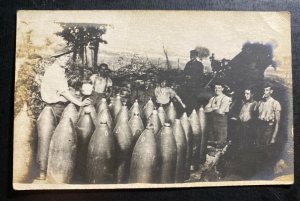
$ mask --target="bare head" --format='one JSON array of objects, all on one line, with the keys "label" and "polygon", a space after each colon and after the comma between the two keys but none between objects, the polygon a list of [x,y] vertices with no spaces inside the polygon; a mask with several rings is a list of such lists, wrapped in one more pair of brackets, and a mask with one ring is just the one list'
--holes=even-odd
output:
[{"label": "bare head", "polygon": [[251,89],[245,89],[244,93],[244,97],[246,101],[249,101],[253,99],[253,95],[254,95]]},{"label": "bare head", "polygon": [[271,85],[267,84],[264,86],[264,93],[263,97],[266,98],[271,97],[272,93],[273,93],[273,89]]},{"label": "bare head", "polygon": [[223,94],[224,88],[225,87],[221,84],[216,84],[214,90],[216,95],[220,95]]}]

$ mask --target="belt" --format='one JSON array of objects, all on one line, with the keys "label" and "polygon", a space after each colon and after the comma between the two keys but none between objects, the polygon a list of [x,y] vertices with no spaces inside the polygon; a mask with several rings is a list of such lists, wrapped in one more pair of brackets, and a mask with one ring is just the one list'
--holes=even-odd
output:
[{"label": "belt", "polygon": [[56,104],[60,105],[63,105],[64,106],[68,104],[70,102],[66,102],[58,101],[60,102],[52,103],[48,103],[46,104],[51,106],[54,105],[58,105]]}]

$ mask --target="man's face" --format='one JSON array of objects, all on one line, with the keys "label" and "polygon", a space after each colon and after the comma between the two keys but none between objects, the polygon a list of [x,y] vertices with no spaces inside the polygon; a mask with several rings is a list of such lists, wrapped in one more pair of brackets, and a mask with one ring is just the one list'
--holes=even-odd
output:
[{"label": "man's face", "polygon": [[253,95],[250,90],[245,90],[244,95],[246,101],[249,101],[253,96]]},{"label": "man's face", "polygon": [[224,89],[221,85],[215,85],[215,94],[218,95],[222,94]]},{"label": "man's face", "polygon": [[194,60],[198,57],[196,55],[192,54],[190,54],[190,59],[192,60]]},{"label": "man's face", "polygon": [[165,87],[166,85],[166,81],[162,81],[161,83],[161,87]]},{"label": "man's face", "polygon": [[68,66],[66,65],[70,57],[66,55],[63,56],[59,57],[56,59],[56,62],[60,67],[65,68]]},{"label": "man's face", "polygon": [[265,89],[264,87],[264,96],[265,98],[270,97],[273,92],[273,91],[270,87],[266,87]]},{"label": "man's face", "polygon": [[150,81],[146,81],[145,84],[146,89],[147,88],[150,87],[151,83]]}]

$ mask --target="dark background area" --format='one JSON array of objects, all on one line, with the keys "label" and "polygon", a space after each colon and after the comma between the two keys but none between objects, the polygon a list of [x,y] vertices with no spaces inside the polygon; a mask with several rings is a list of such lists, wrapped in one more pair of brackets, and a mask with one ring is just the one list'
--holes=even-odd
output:
[{"label": "dark background area", "polygon": [[[189,1],[171,0],[160,1],[156,0],[145,1],[139,0],[125,0],[121,1],[109,0],[105,1],[87,0],[67,0],[63,1],[55,0],[33,0],[5,1],[1,0],[0,7],[1,22],[0,35],[0,63],[1,67],[0,76],[1,97],[0,112],[0,123],[1,127],[0,138],[0,201],[11,201],[26,200],[30,201],[53,200],[57,201],[97,200],[207,200],[211,201],[224,200],[244,200],[267,201],[288,200],[295,201],[300,200],[299,183],[299,176],[300,170],[299,163],[299,151],[300,147],[299,136],[300,132],[299,119],[299,112],[300,62],[300,56],[299,52],[300,42],[300,0],[247,0],[230,0],[226,1],[218,0]],[[123,9],[178,10],[220,10],[271,11],[291,11],[292,29],[293,74],[294,110],[295,161],[295,185],[289,186],[224,187],[175,189],[131,190],[63,190],[55,191],[51,190],[43,191],[14,191],[12,188],[12,163],[13,135],[12,131],[13,123],[13,101],[15,46],[16,24],[16,11],[21,9],[38,10],[61,10],[82,9],[93,10],[100,9]]]}]

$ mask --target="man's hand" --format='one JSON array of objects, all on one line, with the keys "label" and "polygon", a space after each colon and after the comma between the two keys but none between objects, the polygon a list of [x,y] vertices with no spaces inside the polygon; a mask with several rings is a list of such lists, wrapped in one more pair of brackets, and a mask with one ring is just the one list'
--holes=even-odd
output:
[{"label": "man's hand", "polygon": [[88,98],[83,101],[82,102],[81,106],[84,106],[91,105],[91,100]]},{"label": "man's hand", "polygon": [[274,144],[276,142],[274,138],[272,138],[270,142],[270,144]]}]

